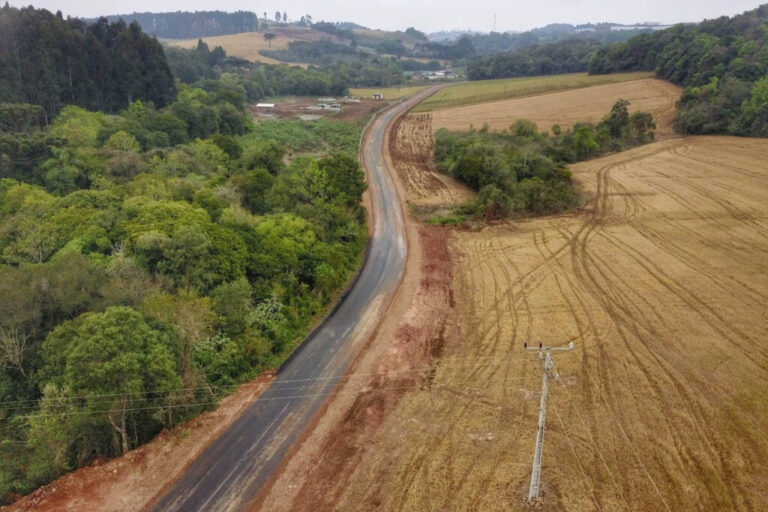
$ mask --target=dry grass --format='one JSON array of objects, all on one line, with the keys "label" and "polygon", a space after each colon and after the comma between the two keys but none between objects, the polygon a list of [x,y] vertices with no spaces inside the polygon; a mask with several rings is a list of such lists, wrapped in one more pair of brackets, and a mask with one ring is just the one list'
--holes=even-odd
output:
[{"label": "dry grass", "polygon": [[541,374],[536,356],[523,350],[524,339],[558,345],[575,339],[576,351],[555,358],[560,383],[551,386],[543,464],[544,510],[601,510],[765,510],[768,505],[768,369],[768,259],[768,140],[705,137],[669,140],[573,166],[573,173],[593,199],[580,214],[497,225],[478,232],[456,232],[451,245],[454,308],[445,337],[450,341],[438,363],[423,375],[421,389],[405,394],[377,432],[348,480],[323,488],[338,510],[522,510],[529,477],[538,411]]},{"label": "dry grass", "polygon": [[608,112],[617,99],[624,98],[631,102],[630,111],[641,110],[651,112],[657,124],[657,137],[664,138],[674,135],[673,124],[675,105],[681,94],[681,89],[671,83],[656,79],[643,79],[612,84],[601,85],[535,96],[453,108],[435,111],[433,115],[433,129],[446,128],[453,131],[467,131],[472,124],[477,129],[486,123],[491,130],[499,131],[507,128],[518,119],[528,119],[537,123],[540,129],[549,130],[553,124],[559,124],[563,129],[568,128],[575,123],[585,121],[596,123]]},{"label": "dry grass", "polygon": [[350,96],[357,96],[365,98],[370,98],[375,93],[382,93],[385,100],[394,100],[403,97],[408,98],[425,89],[427,85],[421,86],[409,86],[399,87],[377,88],[351,88],[349,92]]},{"label": "dry grass", "polygon": [[[290,42],[299,41],[338,40],[333,36],[313,29],[291,26],[293,27],[271,27],[268,31],[278,36],[269,44],[263,37],[265,32],[251,32],[203,38],[203,41],[207,43],[211,49],[220,45],[229,55],[236,56],[254,62],[260,62],[272,64],[280,64],[280,61],[261,55],[258,51],[270,49],[274,50],[287,48]],[[168,45],[191,49],[197,46],[198,38],[185,40],[166,39],[162,41]],[[300,65],[304,68],[308,65],[291,63],[291,65]]]},{"label": "dry grass", "polygon": [[413,112],[423,112],[466,105],[489,102],[499,100],[548,93],[555,91],[580,88],[603,84],[617,83],[653,77],[653,73],[647,72],[635,72],[604,75],[589,76],[585,73],[494,80],[474,81],[462,83],[443,89],[418,106]]}]

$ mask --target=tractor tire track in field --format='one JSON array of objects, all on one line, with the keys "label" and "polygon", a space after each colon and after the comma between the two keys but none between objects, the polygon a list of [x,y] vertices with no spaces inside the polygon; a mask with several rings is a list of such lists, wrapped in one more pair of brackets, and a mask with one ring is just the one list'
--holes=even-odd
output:
[{"label": "tractor tire track in field", "polygon": [[544,510],[759,510],[768,505],[768,435],[763,427],[768,421],[768,351],[764,345],[768,329],[768,164],[764,162],[768,141],[710,137],[699,137],[664,141],[571,167],[574,175],[593,198],[582,212],[488,227],[478,231],[455,231],[450,243],[455,311],[446,328],[448,338],[455,340],[431,367],[430,388],[406,394],[386,420],[340,496],[337,510],[522,510],[530,472],[541,375],[536,355],[522,351],[523,340],[558,345],[575,339],[577,351],[555,357],[561,379],[551,390],[542,475]]}]

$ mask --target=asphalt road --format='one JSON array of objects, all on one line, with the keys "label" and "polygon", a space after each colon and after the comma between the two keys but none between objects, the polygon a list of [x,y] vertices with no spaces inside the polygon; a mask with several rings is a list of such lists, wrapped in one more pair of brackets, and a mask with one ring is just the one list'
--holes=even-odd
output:
[{"label": "asphalt road", "polygon": [[150,509],[157,511],[209,511],[242,510],[274,473],[289,449],[333,390],[359,351],[365,337],[375,326],[374,320],[383,312],[384,300],[397,284],[404,270],[407,248],[401,205],[394,185],[386,167],[382,151],[386,127],[394,117],[431,93],[426,91],[384,112],[371,125],[362,150],[362,157],[368,180],[375,225],[368,256],[356,284],[333,314],[309,338],[282,369],[270,387],[217,439],[201,455]]}]

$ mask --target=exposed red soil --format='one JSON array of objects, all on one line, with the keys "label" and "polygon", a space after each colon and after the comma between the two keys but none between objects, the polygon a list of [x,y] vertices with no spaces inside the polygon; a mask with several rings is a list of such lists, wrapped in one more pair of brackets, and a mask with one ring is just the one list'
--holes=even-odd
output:
[{"label": "exposed red soil", "polygon": [[123,512],[143,510],[179,476],[190,463],[238,417],[268,386],[274,378],[274,372],[270,372],[242,386],[233,394],[223,399],[215,411],[206,412],[185,424],[160,434],[151,442],[117,458],[108,461],[100,460],[66,475],[28,495],[11,505],[0,508],[4,512],[36,511],[49,512],[70,511],[74,512],[91,511],[108,511]]},{"label": "exposed red soil", "polygon": [[345,412],[337,426],[321,446],[316,456],[310,463],[312,470],[311,478],[307,478],[289,508],[293,510],[330,510],[338,494],[343,491],[346,479],[355,468],[369,446],[378,427],[407,390],[429,385],[429,367],[434,358],[439,356],[445,343],[445,328],[453,303],[451,288],[452,272],[447,246],[450,230],[420,225],[419,232],[422,253],[421,280],[419,288],[408,312],[397,330],[386,355],[378,360],[366,390],[358,395],[351,407]]}]

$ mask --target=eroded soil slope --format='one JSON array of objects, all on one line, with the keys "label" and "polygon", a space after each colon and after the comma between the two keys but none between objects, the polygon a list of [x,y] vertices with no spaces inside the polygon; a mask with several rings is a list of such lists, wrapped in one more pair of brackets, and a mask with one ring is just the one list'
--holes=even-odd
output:
[{"label": "eroded soil slope", "polygon": [[[768,140],[706,137],[663,141],[612,156],[573,166],[574,174],[593,198],[584,211],[573,215],[511,223],[472,232],[456,232],[450,242],[455,305],[443,339],[448,340],[441,357],[423,373],[425,385],[404,395],[337,479],[322,479],[314,489],[311,481],[302,488],[301,496],[333,496],[330,507],[337,510],[523,510],[533,452],[541,376],[536,354],[522,350],[524,339],[558,346],[574,339],[576,351],[556,356],[559,383],[551,385],[543,463],[543,508],[554,510],[764,510],[768,505],[768,356],[768,194]],[[311,510],[317,500],[293,500],[292,510]]]},{"label": "eroded soil slope", "polygon": [[630,112],[640,110],[652,113],[657,124],[656,136],[658,141],[675,135],[672,125],[675,109],[675,104],[681,93],[680,88],[666,81],[655,79],[644,79],[612,84],[602,85],[540,95],[433,111],[432,125],[434,130],[445,127],[452,131],[467,131],[471,124],[478,129],[487,123],[490,129],[499,131],[507,128],[518,119],[528,119],[536,122],[540,130],[548,130],[555,124],[559,124],[563,129],[569,128],[575,123],[585,121],[596,123],[609,112],[612,105],[620,98],[630,100]]}]

